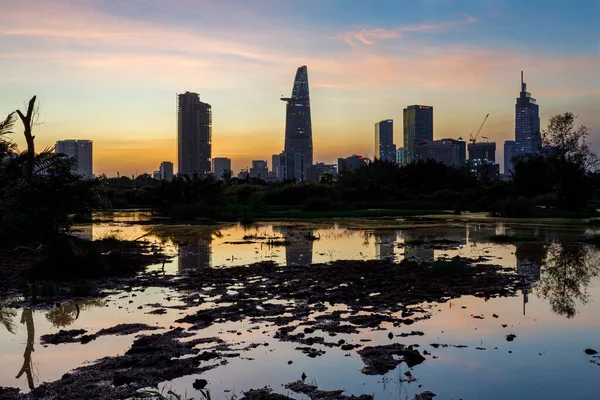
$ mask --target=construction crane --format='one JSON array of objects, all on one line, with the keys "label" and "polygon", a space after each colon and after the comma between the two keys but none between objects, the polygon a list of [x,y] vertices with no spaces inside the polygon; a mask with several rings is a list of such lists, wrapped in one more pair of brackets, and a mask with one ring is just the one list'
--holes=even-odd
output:
[{"label": "construction crane", "polygon": [[474,138],[472,134],[470,134],[470,138],[469,141],[473,144],[475,144],[477,138],[482,128],[486,121],[489,116],[489,113],[488,113],[481,124]]},{"label": "construction crane", "polygon": [[485,136],[482,136],[482,139],[485,139],[487,143],[490,143],[490,138]]}]

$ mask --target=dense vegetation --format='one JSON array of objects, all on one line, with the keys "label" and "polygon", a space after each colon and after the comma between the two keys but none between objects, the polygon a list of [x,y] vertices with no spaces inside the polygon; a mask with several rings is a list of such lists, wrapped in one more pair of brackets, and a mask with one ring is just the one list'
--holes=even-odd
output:
[{"label": "dense vegetation", "polygon": [[[36,154],[32,129],[36,119],[35,96],[29,103],[27,114],[17,111],[8,115],[0,124],[0,242],[4,244],[11,242],[44,242],[62,232],[68,231],[76,217],[89,215],[92,208],[104,206],[99,181],[85,181],[73,172],[73,160],[61,155],[54,154],[53,149],[48,148]],[[16,113],[23,125],[28,148],[21,153],[10,137],[16,122]]]}]

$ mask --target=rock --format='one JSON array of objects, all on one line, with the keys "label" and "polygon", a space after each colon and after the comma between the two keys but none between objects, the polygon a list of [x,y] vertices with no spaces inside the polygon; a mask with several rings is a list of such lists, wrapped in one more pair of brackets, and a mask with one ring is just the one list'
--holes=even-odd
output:
[{"label": "rock", "polygon": [[496,314],[491,315],[494,317],[492,318],[498,318],[500,317]]},{"label": "rock", "polygon": [[291,360],[286,363],[289,365],[290,365],[294,362]]},{"label": "rock", "polygon": [[207,380],[203,379],[196,379],[192,386],[193,386],[194,389],[199,390],[204,389],[208,383]]},{"label": "rock", "polygon": [[309,334],[314,333],[315,329],[310,327],[306,327],[308,328],[304,328],[304,333]]},{"label": "rock", "polygon": [[506,336],[506,340],[509,341],[513,341],[517,336],[513,334],[510,334]]},{"label": "rock", "polygon": [[390,340],[394,338],[394,336],[392,332],[391,331],[388,335],[388,337]]},{"label": "rock", "polygon": [[585,354],[590,355],[594,355],[598,353],[596,350],[588,348],[588,349],[585,350]]}]

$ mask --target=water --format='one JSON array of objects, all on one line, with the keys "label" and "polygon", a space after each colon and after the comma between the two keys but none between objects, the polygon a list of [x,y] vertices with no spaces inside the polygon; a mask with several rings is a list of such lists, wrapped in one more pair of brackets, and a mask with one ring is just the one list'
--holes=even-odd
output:
[{"label": "water", "polygon": [[[600,366],[589,361],[599,360],[583,353],[586,348],[600,349],[600,282],[596,249],[572,241],[584,234],[584,229],[570,225],[525,225],[513,222],[440,220],[364,223],[342,223],[261,224],[248,228],[237,226],[185,228],[154,230],[146,224],[147,215],[125,213],[115,217],[102,215],[93,226],[85,227],[79,234],[93,238],[114,234],[161,243],[176,258],[164,268],[167,275],[188,269],[240,267],[258,261],[274,261],[280,265],[322,263],[338,260],[387,259],[399,261],[406,257],[425,260],[457,256],[474,258],[487,257],[481,262],[506,266],[524,275],[532,286],[515,297],[484,299],[466,296],[443,303],[424,303],[423,307],[431,312],[431,318],[398,328],[383,323],[384,330],[362,329],[359,334],[339,334],[334,338],[357,344],[366,339],[371,346],[390,343],[417,344],[433,354],[410,371],[417,381],[407,382],[405,363],[383,376],[368,376],[359,372],[364,365],[357,353],[316,345],[312,347],[327,351],[322,357],[310,358],[296,350],[297,344],[273,339],[277,326],[253,323],[249,319],[216,324],[197,332],[199,337],[217,336],[239,349],[251,343],[269,343],[241,353],[240,358],[228,358],[228,364],[201,374],[215,398],[228,399],[244,390],[269,385],[277,392],[293,395],[281,384],[300,379],[303,372],[322,389],[345,389],[347,394],[375,394],[376,399],[409,399],[424,390],[432,390],[441,399],[541,399],[596,398]],[[173,322],[203,307],[211,307],[210,301],[196,308],[178,309],[178,293],[162,288],[135,289],[131,292],[79,302],[79,313],[73,302],[51,310],[0,309],[0,342],[0,386],[17,387],[27,391],[43,382],[58,379],[66,372],[102,357],[124,354],[137,335],[104,336],[84,346],[79,343],[43,346],[38,342],[41,335],[64,329],[86,329],[90,333],[122,323],[140,322],[164,328],[190,325]],[[504,245],[489,243],[489,235],[505,234],[540,235],[547,243]],[[197,399],[201,395],[191,387],[196,375],[179,378],[160,385]],[[457,243],[435,249],[413,244],[417,240],[446,239]],[[163,315],[146,314],[154,303],[165,303],[167,312]],[[396,335],[412,330],[422,331],[425,335],[388,339],[389,331]],[[432,342],[468,347],[431,347]],[[288,246],[272,246],[273,241],[288,241]],[[507,334],[516,334],[516,339],[510,342],[505,339]],[[385,229],[395,224],[404,226],[399,229]],[[149,268],[162,270],[162,264]]]}]

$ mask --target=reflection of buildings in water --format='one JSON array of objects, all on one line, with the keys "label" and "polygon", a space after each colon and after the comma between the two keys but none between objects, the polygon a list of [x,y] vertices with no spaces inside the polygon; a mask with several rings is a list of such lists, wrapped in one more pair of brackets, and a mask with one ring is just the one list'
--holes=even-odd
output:
[{"label": "reflection of buildings in water", "polygon": [[197,269],[211,266],[211,247],[210,242],[204,240],[200,240],[195,244],[183,245],[179,247],[178,266],[178,270],[180,271],[188,269]]},{"label": "reflection of buildings in water", "polygon": [[314,236],[314,230],[301,230],[292,227],[278,226],[273,228],[273,232],[280,233],[288,243],[285,247],[286,257],[286,265],[308,265],[312,264],[313,254],[313,240],[309,238]]},{"label": "reflection of buildings in water", "polygon": [[541,267],[547,252],[546,247],[544,243],[518,243],[515,250],[517,273],[525,277],[528,284],[533,284],[539,280]]},{"label": "reflection of buildings in water", "polygon": [[[421,245],[417,245],[405,244],[404,249],[404,259],[409,259],[411,258],[419,262],[430,261],[434,259],[434,249],[432,248],[425,247]],[[416,240],[423,239],[423,238],[419,236],[413,235],[405,231],[403,233],[404,243],[409,243]]]},{"label": "reflection of buildings in water", "polygon": [[374,231],[375,240],[376,254],[376,259],[380,260],[389,259],[393,259],[394,257],[395,242],[397,237],[395,231]]},{"label": "reflection of buildings in water", "polygon": [[528,295],[532,286],[540,280],[541,272],[541,266],[546,255],[547,251],[545,244],[541,243],[517,243],[515,252],[517,273],[525,278],[526,287],[522,290],[523,296],[523,315],[526,315],[526,305],[528,302]]}]

